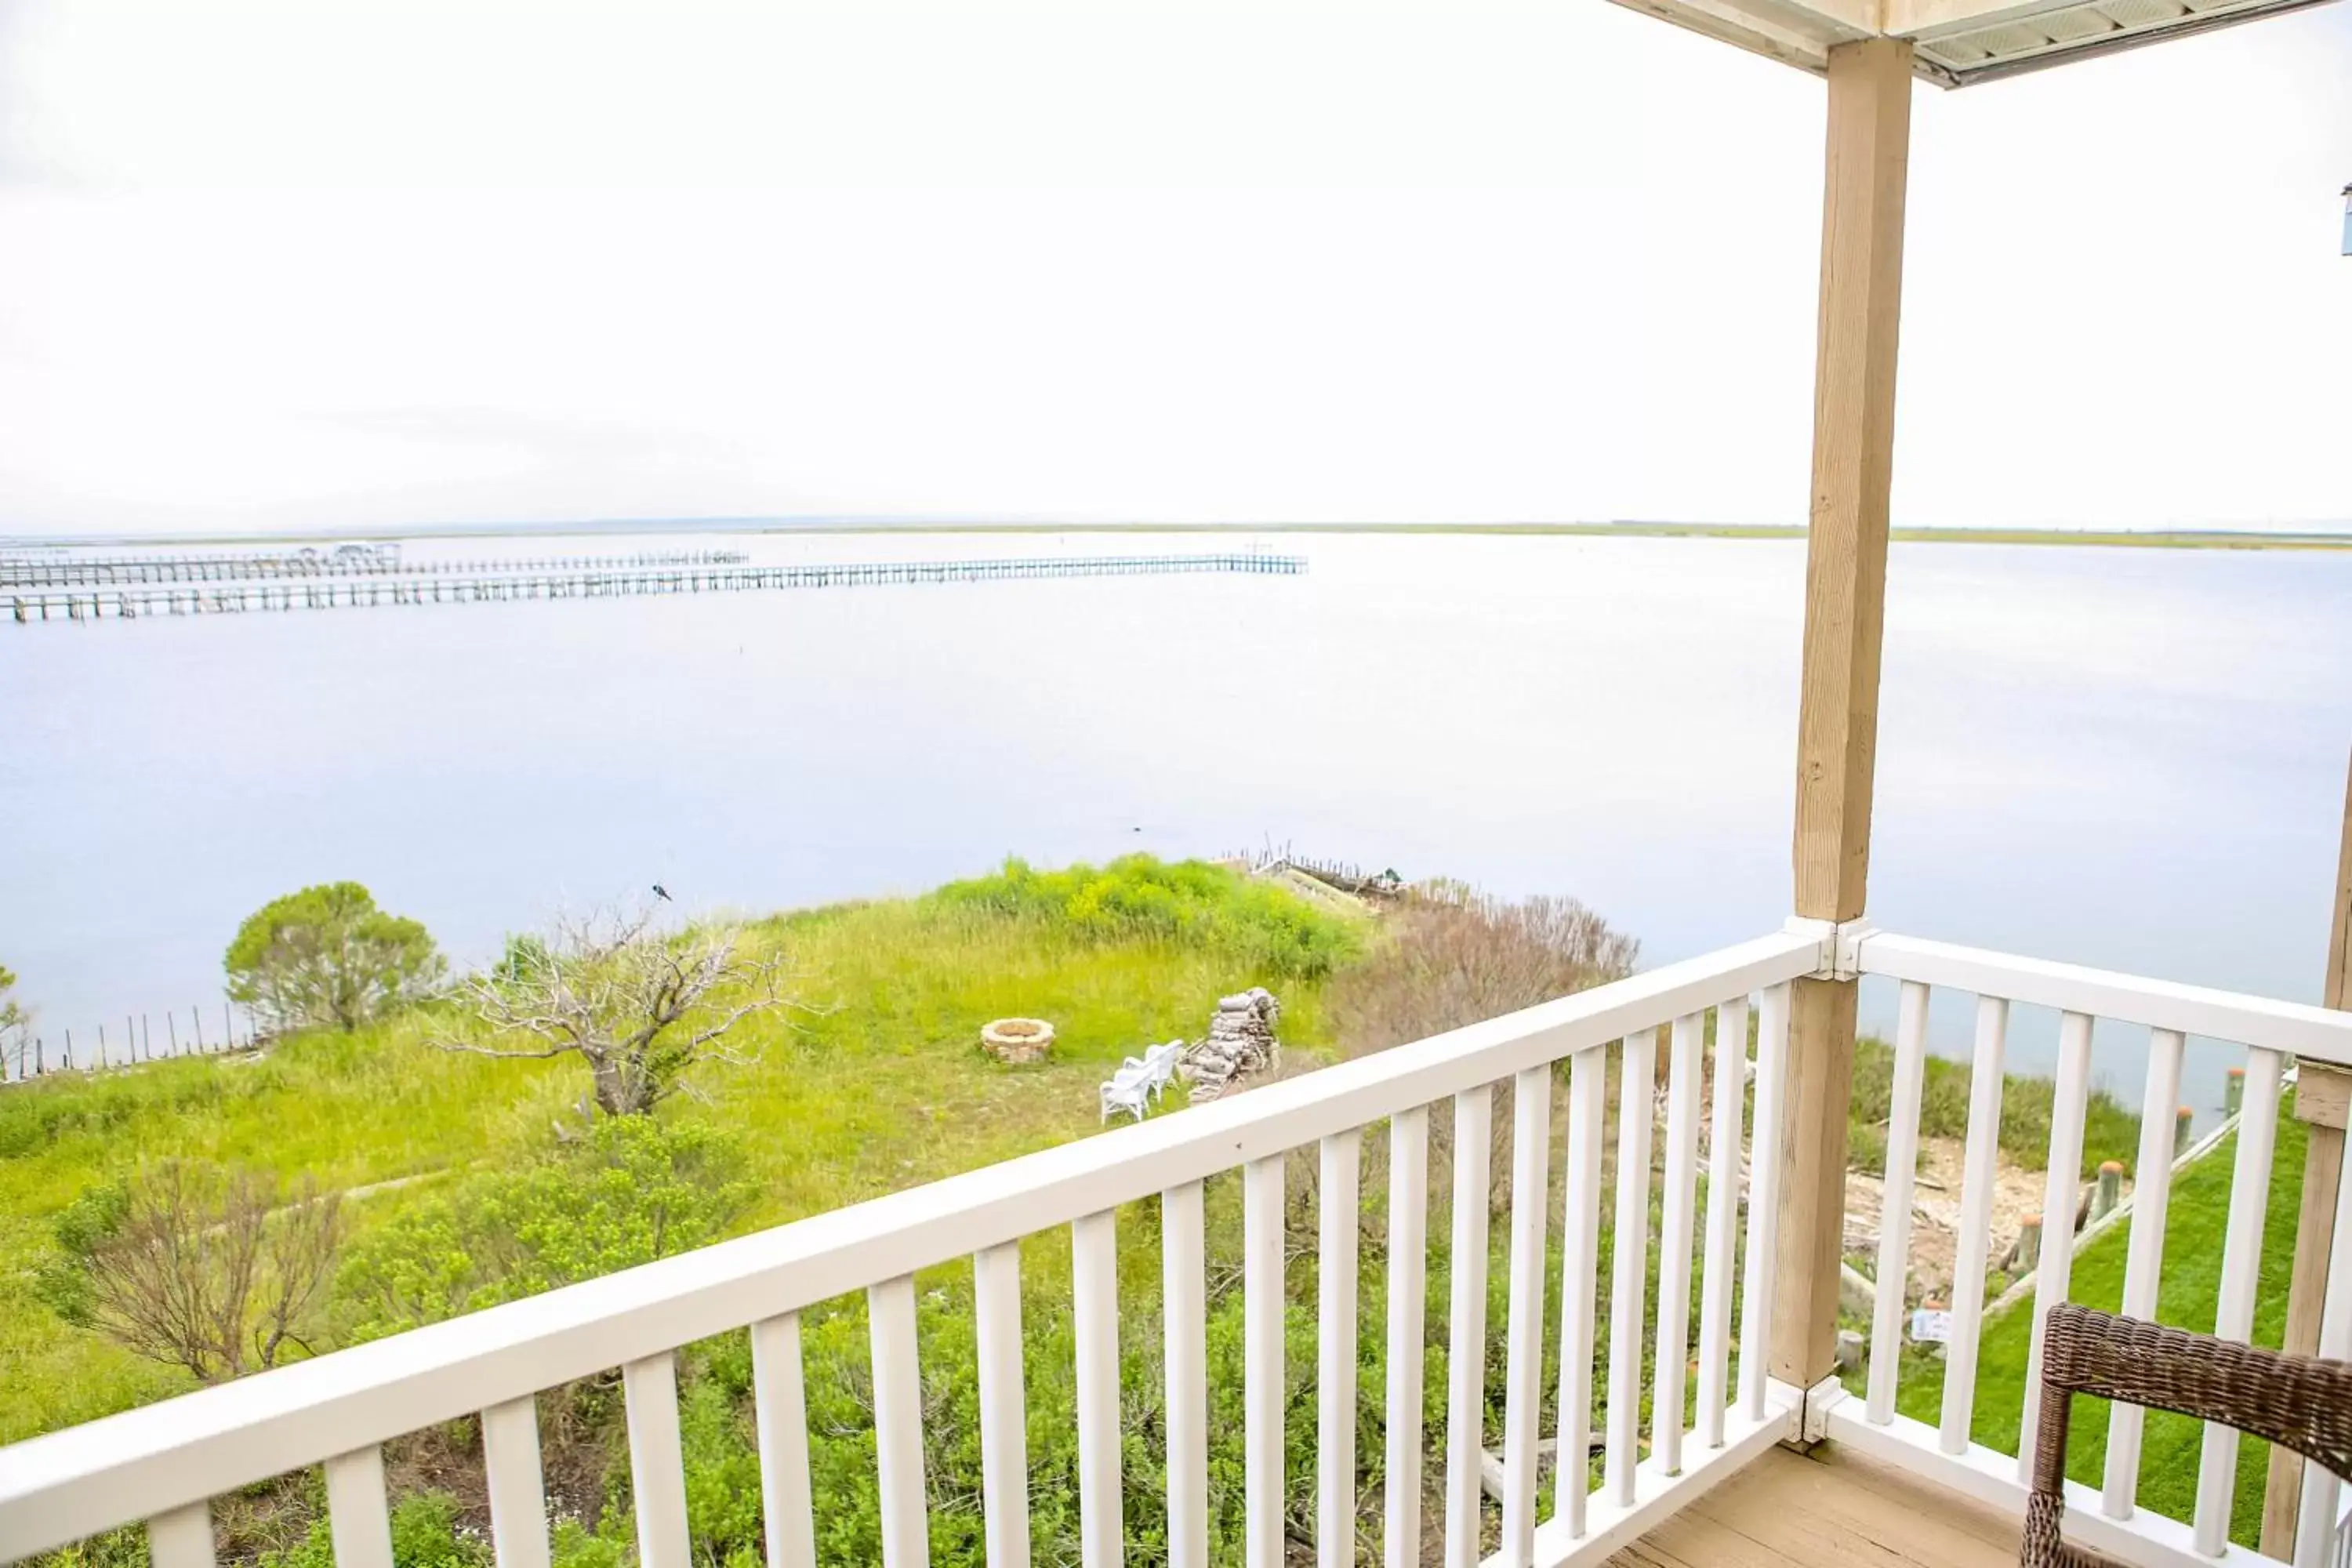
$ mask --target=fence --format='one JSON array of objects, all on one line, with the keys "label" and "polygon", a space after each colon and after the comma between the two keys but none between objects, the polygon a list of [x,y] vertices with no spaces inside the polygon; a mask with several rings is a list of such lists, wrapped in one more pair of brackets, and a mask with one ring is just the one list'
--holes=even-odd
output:
[{"label": "fence", "polygon": [[[2043,1215],[2074,1213],[2094,1063],[2094,1023],[2102,1018],[2147,1027],[2148,1045],[2121,1311],[2144,1321],[2157,1318],[2183,1053],[2189,1035],[2242,1046],[2246,1061],[2213,1333],[2243,1343],[2252,1332],[2284,1069],[2290,1058],[2352,1064],[2352,1015],[1873,931],[1856,944],[1858,970],[1902,984],[1866,1397],[1828,1410],[1829,1435],[1960,1490],[2021,1512],[2036,1437],[2042,1324],[2050,1304],[2068,1300],[2075,1248],[2060,1243],[2042,1247],[2033,1289],[2034,1317],[2015,1455],[2001,1454],[1972,1441],[1979,1354],[1987,1311],[1980,1283],[1986,1276],[2010,1006],[2026,1003],[2061,1011]],[[1938,1422],[1932,1426],[1896,1414],[1914,1191],[1919,1145],[1928,994],[1937,985],[1975,994],[1978,1002],[1951,1316]],[[2191,1518],[2179,1521],[2152,1512],[2137,1497],[2145,1411],[2120,1403],[2111,1407],[2102,1488],[2069,1483],[2065,1530],[2071,1541],[2131,1563],[2212,1564],[2229,1547],[2240,1435],[2212,1423],[2204,1431]],[[2321,1472],[2305,1482],[2296,1568],[2320,1568],[2336,1557],[2337,1487]],[[2342,1356],[2352,1344],[2352,1291],[2333,1285],[2321,1353]]]},{"label": "fence", "polygon": [[79,1035],[68,1028],[54,1033],[23,1030],[17,1038],[0,1045],[0,1083],[17,1083],[60,1072],[104,1070],[129,1067],[153,1060],[251,1048],[263,1038],[247,1021],[239,1021],[228,1002],[222,1003],[216,1026],[207,1032],[202,1006],[191,1006],[184,1035],[176,1010],[163,1012],[163,1039],[157,1041],[152,1026],[155,1015],[146,1012],[124,1015],[121,1032],[110,1037],[104,1023]]}]

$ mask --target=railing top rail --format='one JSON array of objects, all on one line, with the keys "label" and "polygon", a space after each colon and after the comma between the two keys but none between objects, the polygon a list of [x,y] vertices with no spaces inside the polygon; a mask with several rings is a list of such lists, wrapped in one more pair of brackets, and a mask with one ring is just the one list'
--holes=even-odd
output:
[{"label": "railing top rail", "polygon": [[2352,1013],[1889,933],[1870,933],[1858,944],[1861,972],[2162,1028],[2342,1065],[2352,1065]]},{"label": "railing top rail", "polygon": [[1037,1232],[1420,1106],[1816,971],[1823,953],[1819,933],[1780,932],[1294,1079],[596,1279],[0,1448],[0,1561],[24,1556],[430,1426]]}]

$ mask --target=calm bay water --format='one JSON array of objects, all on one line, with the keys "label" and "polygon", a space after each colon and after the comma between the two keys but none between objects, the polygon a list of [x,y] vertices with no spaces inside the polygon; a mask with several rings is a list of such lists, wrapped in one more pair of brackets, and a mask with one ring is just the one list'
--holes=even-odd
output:
[{"label": "calm bay water", "polygon": [[[1641,938],[1651,963],[1756,934],[1785,916],[1803,555],[1801,542],[1676,539],[1264,536],[1312,560],[1306,578],[1133,578],[285,614],[0,628],[0,824],[6,824],[0,951],[50,1037],[133,1014],[220,1005],[219,955],[245,913],[299,884],[353,878],[471,963],[558,909],[636,900],[659,880],[690,910],[768,909],[921,889],[1016,854],[1042,862],[1275,846],[1517,892],[1572,892]],[[1871,914],[1893,930],[2315,1001],[2352,732],[2352,554],[1898,544],[1891,565]],[[1204,549],[1208,542],[1078,535],[471,540],[411,544],[412,559],[740,547],[762,562]],[[2101,1076],[2137,1099],[2144,1032],[2102,1031]],[[2011,1061],[2046,1068],[2056,1020],[2020,1010]],[[2214,1106],[2224,1052],[2193,1051],[2190,1098]],[[1949,998],[1936,1018],[1938,1048],[1966,1051],[1967,1003]],[[1871,985],[1865,1021],[1891,1027],[1892,990]]]}]

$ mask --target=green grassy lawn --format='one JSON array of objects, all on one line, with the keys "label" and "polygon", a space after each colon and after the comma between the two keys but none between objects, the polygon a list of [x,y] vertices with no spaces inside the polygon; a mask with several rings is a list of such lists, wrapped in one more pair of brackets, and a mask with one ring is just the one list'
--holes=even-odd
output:
[{"label": "green grassy lawn", "polygon": [[[1286,1044],[1311,1055],[1326,1046],[1316,983],[1271,972],[1273,963],[1227,941],[1128,935],[1085,918],[1051,918],[1037,906],[931,896],[805,912],[760,923],[753,936],[791,952],[802,1010],[754,1018],[731,1037],[753,1060],[701,1069],[698,1096],[664,1108],[665,1119],[710,1119],[744,1136],[760,1196],[738,1230],[780,1223],[1088,1133],[1097,1128],[1096,1087],[1108,1065],[1154,1041],[1201,1035],[1217,995],[1263,982],[1282,996]],[[198,1157],[354,1190],[419,1176],[428,1181],[364,1197],[352,1209],[362,1232],[425,1190],[436,1173],[508,1163],[548,1142],[557,1123],[578,1123],[587,1075],[573,1062],[503,1061],[432,1049],[426,1039],[453,1021],[426,1008],[351,1035],[312,1034],[282,1042],[259,1059],[195,1058],[92,1075],[62,1075],[0,1093],[0,1290],[13,1305],[0,1319],[0,1444],[147,1402],[192,1386],[188,1378],[62,1322],[35,1295],[34,1274],[53,1250],[49,1221],[79,1194],[154,1158]],[[1055,1060],[1043,1067],[1009,1068],[983,1058],[975,1042],[982,1023],[1011,1015],[1046,1016],[1058,1029]]]},{"label": "green grassy lawn", "polygon": [[[2225,1226],[2236,1143],[2233,1136],[2176,1177],[2168,1205],[2158,1319],[2166,1324],[2211,1331],[2218,1305]],[[2254,1342],[2273,1347],[2282,1343],[2305,1143],[2305,1124],[2282,1112],[2273,1163],[2253,1333]],[[2032,1318],[2030,1300],[1986,1321],[1980,1346],[1972,1424],[1973,1441],[2003,1452],[2016,1452]],[[2201,1425],[2181,1417],[2152,1412],[2145,1424],[2138,1496],[2142,1505],[2184,1521],[2192,1516],[2201,1440]],[[2117,1226],[2095,1240],[2074,1261],[2071,1299],[2103,1310],[2119,1310],[2128,1244],[2128,1226]],[[2069,1435],[2068,1474],[2095,1487],[2104,1481],[2107,1417],[2105,1401],[2077,1399]],[[2251,1546],[2258,1536],[2267,1446],[2248,1437],[2241,1442],[2231,1538]],[[1940,1420],[1944,1364],[1927,1353],[1906,1353],[1897,1403],[1902,1413],[1932,1425]]]}]

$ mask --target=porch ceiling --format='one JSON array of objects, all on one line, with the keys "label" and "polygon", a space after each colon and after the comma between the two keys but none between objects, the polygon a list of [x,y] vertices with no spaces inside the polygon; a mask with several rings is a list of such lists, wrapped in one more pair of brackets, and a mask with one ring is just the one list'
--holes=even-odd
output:
[{"label": "porch ceiling", "polygon": [[1816,73],[1826,68],[1827,51],[1836,45],[1880,36],[1906,37],[1916,42],[1915,73],[1946,87],[1962,86],[2321,4],[2327,0],[1616,0],[1623,5]]}]

